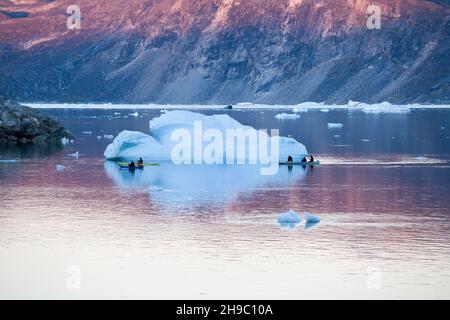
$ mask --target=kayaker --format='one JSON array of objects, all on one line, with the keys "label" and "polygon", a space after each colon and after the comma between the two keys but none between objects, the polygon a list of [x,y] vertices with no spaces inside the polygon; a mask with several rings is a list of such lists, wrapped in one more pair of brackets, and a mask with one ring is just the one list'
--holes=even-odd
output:
[{"label": "kayaker", "polygon": [[291,163],[293,162],[293,158],[290,154],[288,157],[288,162]]},{"label": "kayaker", "polygon": [[314,162],[314,158],[311,154],[310,157],[310,162]]},{"label": "kayaker", "polygon": [[304,163],[308,162],[307,161],[307,158],[305,157],[304,156],[301,162]]},{"label": "kayaker", "polygon": [[134,161],[130,161],[132,162],[127,166],[131,169],[134,169],[136,166]]},{"label": "kayaker", "polygon": [[144,164],[142,157],[140,158],[139,159],[137,163],[138,166],[143,166]]}]

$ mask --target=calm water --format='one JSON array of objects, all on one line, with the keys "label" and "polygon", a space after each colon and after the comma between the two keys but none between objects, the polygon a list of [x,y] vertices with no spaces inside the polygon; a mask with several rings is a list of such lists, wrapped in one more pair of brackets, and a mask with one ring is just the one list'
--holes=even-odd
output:
[{"label": "calm water", "polygon": [[[313,169],[282,167],[275,177],[262,177],[256,168],[241,166],[177,166],[166,164],[133,173],[118,170],[116,164],[104,162],[102,155],[110,140],[96,136],[115,135],[123,129],[147,132],[149,119],[160,114],[159,110],[138,110],[140,117],[126,117],[132,110],[43,110],[59,118],[76,135],[76,143],[65,147],[0,147],[0,160],[18,159],[16,163],[0,162],[0,298],[255,298],[450,298],[450,110],[414,110],[408,114],[375,115],[341,110],[327,113],[309,111],[296,120],[278,120],[274,117],[281,110],[215,111],[200,111],[207,114],[227,113],[244,124],[260,128],[279,128],[282,135],[290,135],[305,144],[324,164]],[[308,210],[320,216],[322,221],[314,226],[305,226],[304,221],[294,228],[281,227],[277,222],[277,214],[290,209],[300,212]],[[343,129],[327,129],[327,122],[344,123]],[[66,285],[79,274],[79,289]],[[81,152],[78,160],[67,155],[76,151]],[[54,168],[60,163],[67,168],[60,173]]]}]

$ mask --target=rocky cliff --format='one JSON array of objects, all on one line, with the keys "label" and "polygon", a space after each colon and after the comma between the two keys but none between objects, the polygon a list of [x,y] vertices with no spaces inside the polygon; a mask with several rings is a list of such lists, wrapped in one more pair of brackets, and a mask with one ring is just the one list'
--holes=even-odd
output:
[{"label": "rocky cliff", "polygon": [[[81,30],[69,30],[66,25],[67,9],[73,0],[31,0],[11,1],[0,0],[0,91],[22,101],[122,102],[197,103],[232,103],[243,101],[266,103],[296,103],[306,101],[340,103],[355,100],[373,103],[384,101],[395,103],[450,103],[450,6],[447,1],[405,0],[141,0],[76,1],[81,10]],[[367,7],[376,3],[381,9],[381,29],[367,29]]]}]

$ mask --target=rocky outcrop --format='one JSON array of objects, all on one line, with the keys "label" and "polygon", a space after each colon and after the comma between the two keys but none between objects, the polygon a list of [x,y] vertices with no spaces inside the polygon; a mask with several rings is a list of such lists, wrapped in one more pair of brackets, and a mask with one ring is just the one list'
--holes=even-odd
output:
[{"label": "rocky outcrop", "polygon": [[47,143],[61,143],[64,139],[73,140],[72,134],[67,130],[55,119],[41,114],[36,110],[21,105],[8,100],[4,97],[0,96],[0,144],[23,144],[34,143],[38,144]]}]

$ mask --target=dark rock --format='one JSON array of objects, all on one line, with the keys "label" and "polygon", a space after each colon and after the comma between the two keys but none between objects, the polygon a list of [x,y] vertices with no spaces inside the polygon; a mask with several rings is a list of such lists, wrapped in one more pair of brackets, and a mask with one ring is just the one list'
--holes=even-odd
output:
[{"label": "dark rock", "polygon": [[13,143],[17,142],[18,138],[17,140],[17,137],[10,135],[11,136],[7,136],[7,141],[10,142],[15,142]]},{"label": "dark rock", "polygon": [[37,136],[32,139],[32,143],[39,144],[45,143],[46,142],[48,137],[45,135],[39,135]]},{"label": "dark rock", "polygon": [[0,143],[17,143],[21,144],[34,143],[41,143],[50,142],[61,143],[61,139],[66,138],[73,141],[73,136],[55,119],[50,117],[41,115],[37,110],[17,104],[9,100],[2,96],[0,96]]},{"label": "dark rock", "polygon": [[21,144],[26,144],[30,142],[31,141],[24,137],[20,138],[19,138],[17,142]]},{"label": "dark rock", "polygon": [[226,105],[228,106],[224,107],[224,109],[230,110],[234,108],[233,107],[232,105]]}]

